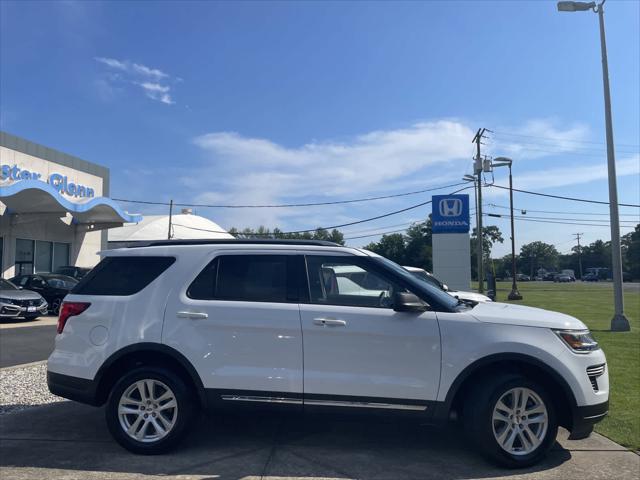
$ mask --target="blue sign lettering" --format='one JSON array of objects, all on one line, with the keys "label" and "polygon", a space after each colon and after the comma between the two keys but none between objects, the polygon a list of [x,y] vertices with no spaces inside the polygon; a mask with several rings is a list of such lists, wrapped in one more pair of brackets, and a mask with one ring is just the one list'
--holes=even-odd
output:
[{"label": "blue sign lettering", "polygon": [[[49,177],[47,182],[55,188],[59,193],[63,193],[71,196],[92,198],[95,194],[94,189],[90,187],[69,182],[67,177],[57,173],[52,173]],[[41,180],[41,174],[21,168],[16,165],[13,166],[4,164],[0,166],[0,181]]]},{"label": "blue sign lettering", "polygon": [[469,200],[469,196],[465,194],[458,194],[456,195],[434,195],[432,198],[432,230],[434,234],[441,233],[468,233],[470,229]]}]

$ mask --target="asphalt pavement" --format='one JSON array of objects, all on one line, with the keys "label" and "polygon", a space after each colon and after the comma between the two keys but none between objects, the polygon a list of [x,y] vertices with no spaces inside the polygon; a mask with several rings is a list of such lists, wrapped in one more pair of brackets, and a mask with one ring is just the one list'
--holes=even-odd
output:
[{"label": "asphalt pavement", "polygon": [[217,480],[298,479],[430,480],[497,479],[510,476],[519,480],[576,479],[638,480],[640,473],[640,457],[596,433],[584,441],[566,441],[567,432],[562,430],[557,444],[545,461],[534,467],[518,471],[502,469],[491,464],[469,447],[459,429],[436,430],[419,425],[328,417],[256,415],[241,417],[207,415],[197,422],[193,431],[176,451],[161,456],[139,456],[125,451],[112,440],[107,431],[102,409],[63,401],[0,416],[0,477],[4,480],[45,479],[119,480],[144,478]]},{"label": "asphalt pavement", "polygon": [[44,317],[31,322],[20,320],[2,320],[0,324],[0,368],[46,360],[54,348],[54,342],[56,331],[56,317]]}]

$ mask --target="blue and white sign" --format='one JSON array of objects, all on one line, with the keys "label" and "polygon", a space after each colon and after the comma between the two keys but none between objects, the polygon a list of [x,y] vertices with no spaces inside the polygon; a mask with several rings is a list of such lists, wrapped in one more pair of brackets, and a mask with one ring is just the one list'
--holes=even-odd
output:
[{"label": "blue and white sign", "polygon": [[470,229],[469,196],[465,194],[458,194],[454,195],[436,195],[432,197],[432,230],[434,234],[441,233],[468,233]]},{"label": "blue and white sign", "polygon": [[48,178],[42,176],[40,173],[22,168],[17,165],[2,164],[0,167],[0,182],[14,182],[30,180],[37,180],[45,182],[53,186],[58,192],[74,197],[82,197],[93,198],[95,194],[94,188],[69,181],[67,176],[57,173],[51,173]]}]

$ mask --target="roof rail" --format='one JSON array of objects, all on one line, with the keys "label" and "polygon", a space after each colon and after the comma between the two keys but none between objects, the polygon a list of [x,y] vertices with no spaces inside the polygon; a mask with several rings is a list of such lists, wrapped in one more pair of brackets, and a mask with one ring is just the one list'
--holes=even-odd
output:
[{"label": "roof rail", "polygon": [[133,248],[153,246],[195,245],[209,245],[232,244],[240,244],[244,245],[248,244],[267,245],[295,245],[318,246],[322,246],[341,247],[342,245],[331,241],[315,240],[293,239],[187,239],[185,240],[178,239],[172,240],[143,241],[129,246],[126,248]]}]

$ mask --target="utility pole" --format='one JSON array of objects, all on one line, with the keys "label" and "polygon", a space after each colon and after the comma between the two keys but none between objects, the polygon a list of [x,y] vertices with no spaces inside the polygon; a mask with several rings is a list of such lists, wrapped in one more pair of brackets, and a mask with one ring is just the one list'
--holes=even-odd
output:
[{"label": "utility pole", "polygon": [[474,174],[477,175],[477,203],[476,207],[477,221],[477,259],[478,281],[478,289],[479,293],[484,293],[484,287],[483,283],[484,279],[483,248],[483,242],[482,211],[482,184],[483,160],[481,154],[481,141],[486,130],[485,128],[479,128],[471,143],[476,143],[476,155],[474,165]]},{"label": "utility pole", "polygon": [[169,215],[168,230],[168,234],[167,239],[170,240],[171,240],[172,234],[171,236],[172,224],[172,215],[173,201],[171,198],[170,202]]},{"label": "utility pole", "polygon": [[584,233],[577,233],[573,234],[576,236],[578,250],[577,250],[579,262],[579,269],[580,279],[582,279],[583,273],[583,269],[581,255],[581,248],[580,239],[583,234],[584,236]]}]

